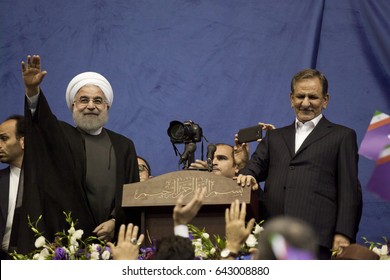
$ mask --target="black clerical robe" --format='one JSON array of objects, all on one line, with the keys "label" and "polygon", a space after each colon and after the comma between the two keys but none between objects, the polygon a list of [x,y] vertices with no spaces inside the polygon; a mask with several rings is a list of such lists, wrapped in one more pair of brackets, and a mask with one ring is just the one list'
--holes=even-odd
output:
[{"label": "black clerical robe", "polygon": [[[40,215],[44,216],[38,228],[43,231],[46,238],[53,241],[55,232],[69,229],[63,212],[72,212],[72,218],[79,220],[75,228],[84,230],[84,237],[91,235],[93,230],[97,225],[91,210],[86,194],[86,157],[84,140],[80,132],[74,127],[57,119],[51,111],[46,99],[41,91],[36,112],[32,115],[26,101],[25,110],[26,123],[25,146],[25,185],[21,221],[21,229],[18,234],[18,252],[26,253],[32,250],[34,245],[34,238],[27,225],[27,214],[34,222]],[[139,217],[126,216],[123,207],[121,207],[123,184],[137,182],[139,181],[138,167],[135,148],[133,142],[129,139],[112,131],[105,129],[110,138],[116,156],[116,177],[115,206],[114,215],[116,219],[116,229],[121,224],[131,222],[139,224]]]}]

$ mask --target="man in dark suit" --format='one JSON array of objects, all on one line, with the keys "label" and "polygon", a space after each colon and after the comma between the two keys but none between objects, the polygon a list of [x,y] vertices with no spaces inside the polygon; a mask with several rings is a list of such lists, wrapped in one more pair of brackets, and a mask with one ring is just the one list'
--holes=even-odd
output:
[{"label": "man in dark suit", "polygon": [[241,169],[237,181],[242,187],[249,186],[254,189],[258,187],[257,182],[265,181],[264,191],[267,216],[271,218],[280,215],[284,215],[296,217],[305,221],[315,229],[319,240],[319,259],[329,259],[331,255],[331,249],[338,250],[340,246],[347,246],[355,240],[361,216],[362,202],[361,189],[358,177],[358,159],[356,137],[355,131],[349,128],[332,123],[322,115],[322,110],[327,107],[329,100],[327,78],[317,70],[307,69],[296,74],[292,79],[290,97],[291,105],[295,112],[296,118],[293,124],[282,128],[268,131],[266,137],[260,143],[245,168]]},{"label": "man in dark suit", "polygon": [[[53,241],[55,232],[69,229],[62,212],[72,212],[72,217],[78,221],[77,228],[84,229],[84,237],[94,235],[101,239],[111,241],[114,237],[115,228],[119,228],[120,224],[131,222],[138,224],[137,217],[127,215],[121,205],[122,201],[123,184],[139,182],[138,167],[135,148],[132,140],[103,127],[108,122],[108,114],[113,102],[113,90],[107,79],[98,73],[92,72],[84,72],[74,77],[70,82],[66,91],[66,101],[69,109],[72,113],[76,127],[58,120],[52,112],[40,87],[42,81],[47,72],[41,70],[41,58],[37,55],[27,57],[27,61],[22,63],[22,72],[26,93],[26,104],[25,108],[26,128],[25,180],[25,190],[22,219],[28,216],[35,222],[41,214],[43,218],[38,225],[48,240]],[[30,238],[19,236],[18,240],[26,240],[25,244],[20,244],[19,253],[27,253],[32,244]]]},{"label": "man in dark suit", "polygon": [[8,253],[11,248],[10,247],[11,234],[13,230],[15,209],[19,207],[17,202],[18,192],[23,190],[19,186],[20,177],[24,153],[24,117],[19,115],[13,115],[0,124],[0,162],[10,165],[7,168],[0,170],[0,239],[2,243],[1,246],[0,259],[10,259]]}]

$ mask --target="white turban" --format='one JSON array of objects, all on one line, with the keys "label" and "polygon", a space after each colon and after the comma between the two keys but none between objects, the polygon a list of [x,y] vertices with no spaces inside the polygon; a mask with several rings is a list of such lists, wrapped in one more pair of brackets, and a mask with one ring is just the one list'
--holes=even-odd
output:
[{"label": "white turban", "polygon": [[77,93],[83,86],[88,85],[94,85],[99,87],[103,92],[107,101],[107,104],[111,107],[113,100],[113,91],[111,86],[107,79],[100,74],[95,72],[84,72],[74,77],[70,82],[67,88],[66,93],[66,100],[68,108],[72,111],[72,106],[75,97]]}]

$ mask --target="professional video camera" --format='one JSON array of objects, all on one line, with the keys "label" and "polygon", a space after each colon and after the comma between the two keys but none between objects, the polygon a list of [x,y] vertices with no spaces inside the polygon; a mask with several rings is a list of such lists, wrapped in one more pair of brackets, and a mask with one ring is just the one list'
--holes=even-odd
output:
[{"label": "professional video camera", "polygon": [[187,143],[191,143],[200,142],[203,136],[202,129],[199,125],[190,120],[182,123],[178,121],[174,121],[170,122],[170,125],[167,131],[168,134],[172,143],[174,144]]}]

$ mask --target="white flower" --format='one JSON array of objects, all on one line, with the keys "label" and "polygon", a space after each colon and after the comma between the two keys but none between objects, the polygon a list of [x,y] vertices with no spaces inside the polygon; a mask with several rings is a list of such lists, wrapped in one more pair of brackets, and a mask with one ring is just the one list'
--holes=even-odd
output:
[{"label": "white flower", "polygon": [[209,239],[209,234],[205,232],[203,234],[202,232],[202,236],[206,239]]},{"label": "white flower", "polygon": [[383,246],[379,249],[378,247],[375,247],[371,250],[374,252],[378,255],[381,256],[388,255],[389,252],[388,247],[387,245],[381,245]]},{"label": "white flower", "polygon": [[72,227],[70,227],[68,231],[69,235],[73,235],[74,231],[75,233],[75,229],[72,225]]},{"label": "white flower", "polygon": [[78,243],[77,245],[77,246],[76,246],[72,244],[72,245],[69,246],[69,251],[71,255],[73,255],[77,252],[78,246]]},{"label": "white flower", "polygon": [[99,252],[94,251],[96,252],[91,252],[90,259],[93,260],[99,260]]},{"label": "white flower", "polygon": [[45,260],[47,256],[51,255],[50,254],[49,250],[46,248],[45,248],[39,253],[38,260]]},{"label": "white flower", "polygon": [[45,243],[45,238],[42,236],[41,236],[37,238],[35,242],[35,247],[38,248],[42,247],[44,246],[46,242]]},{"label": "white flower", "polygon": [[39,257],[39,253],[38,253],[34,254],[34,255],[32,259],[34,260],[38,260]]},{"label": "white flower", "polygon": [[78,230],[74,231],[74,229],[72,235],[71,233],[71,238],[70,242],[71,244],[76,246],[77,247],[79,246],[77,240],[81,239],[83,234],[83,230]]},{"label": "white flower", "polygon": [[83,234],[83,230],[80,229],[80,230],[73,231],[75,232],[72,234],[72,238],[79,239],[81,239]]},{"label": "white flower", "polygon": [[215,247],[214,249],[213,247],[210,251],[210,254],[214,254],[216,251]]},{"label": "white flower", "polygon": [[203,259],[207,259],[207,253],[201,250],[196,250],[195,248],[195,256],[199,257]]},{"label": "white flower", "polygon": [[264,228],[262,227],[258,224],[257,223],[253,231],[253,234],[256,235],[260,234],[263,230],[264,232]]},{"label": "white flower", "polygon": [[201,249],[203,246],[201,239],[194,239],[192,242],[192,244],[196,247],[194,248],[198,248]]},{"label": "white flower", "polygon": [[78,244],[77,239],[72,236],[70,240],[70,244],[76,248],[80,247],[79,246],[79,242]]},{"label": "white flower", "polygon": [[104,260],[108,260],[110,257],[110,252],[107,250],[105,250],[102,254],[102,259]]},{"label": "white flower", "polygon": [[100,250],[100,245],[98,244],[92,244],[91,246],[90,244],[91,251],[94,252],[98,252],[99,248]]},{"label": "white flower", "polygon": [[256,246],[258,242],[257,243],[257,238],[252,234],[250,234],[247,239],[246,242],[245,240],[247,246],[252,248]]}]

